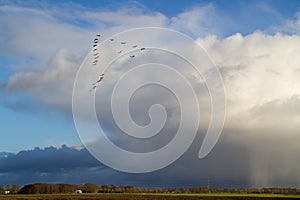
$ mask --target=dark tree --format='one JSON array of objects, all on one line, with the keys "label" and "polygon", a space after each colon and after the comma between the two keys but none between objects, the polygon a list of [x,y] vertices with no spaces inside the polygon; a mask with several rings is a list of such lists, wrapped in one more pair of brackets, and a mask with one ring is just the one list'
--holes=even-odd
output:
[{"label": "dark tree", "polygon": [[85,193],[97,193],[99,191],[99,187],[97,185],[90,183],[86,183],[88,184],[84,184],[81,188],[84,194]]}]

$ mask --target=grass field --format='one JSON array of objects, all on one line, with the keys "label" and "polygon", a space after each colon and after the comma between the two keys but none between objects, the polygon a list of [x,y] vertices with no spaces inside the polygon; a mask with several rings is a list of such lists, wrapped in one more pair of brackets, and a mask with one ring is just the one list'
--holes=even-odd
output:
[{"label": "grass field", "polygon": [[0,195],[0,200],[174,200],[179,199],[188,200],[195,200],[199,199],[200,200],[204,199],[213,200],[227,200],[231,199],[236,200],[251,200],[258,199],[265,200],[274,199],[278,200],[283,199],[300,199],[300,195],[292,195],[270,194],[234,194],[230,193],[226,194],[222,193],[211,193],[209,194],[77,194],[79,195],[71,194],[60,194],[38,195]]}]

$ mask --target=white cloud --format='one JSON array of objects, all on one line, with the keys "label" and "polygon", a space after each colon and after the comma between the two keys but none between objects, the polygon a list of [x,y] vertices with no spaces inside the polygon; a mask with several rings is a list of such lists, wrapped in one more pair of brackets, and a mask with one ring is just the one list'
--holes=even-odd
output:
[{"label": "white cloud", "polygon": [[[44,64],[53,56],[62,48],[72,49],[73,53],[82,54],[83,48],[77,48],[81,46],[87,48],[89,37],[85,36],[92,36],[92,31],[82,29],[72,25],[64,23],[55,19],[54,13],[43,12],[43,11],[31,8],[27,8],[7,6],[0,6],[1,19],[0,20],[1,27],[6,27],[1,29],[3,46],[0,49],[1,54],[9,56],[19,60],[26,59],[28,56]],[[38,68],[42,68],[42,66],[38,66]]]},{"label": "white cloud", "polygon": [[[273,36],[257,32],[243,37],[240,33],[218,41],[215,37],[208,37],[204,39],[199,39],[199,43],[203,44],[219,67],[222,73],[224,78],[228,102],[227,112],[230,123],[245,123],[245,125],[258,117],[258,113],[249,113],[249,111],[270,103],[275,101],[284,102],[296,95],[300,95],[300,80],[297,71],[300,64],[300,60],[298,56],[300,52],[300,37],[295,35],[290,36],[278,34]],[[298,120],[291,124],[280,124],[284,127],[297,126]],[[274,118],[278,117],[278,120],[284,116],[269,116]],[[257,125],[264,124],[261,120]],[[278,108],[274,107],[275,111]]]},{"label": "white cloud", "polygon": [[286,28],[290,29],[292,33],[293,32],[299,34],[300,34],[300,13],[297,13],[295,17],[297,18],[294,20],[288,20],[286,23]]},{"label": "white cloud", "polygon": [[[190,35],[198,37],[201,36],[206,36],[210,34],[219,34],[223,26],[222,21],[224,22],[226,17],[222,17],[218,15],[213,4],[209,4],[209,5],[201,7],[195,7],[191,9],[179,14],[176,16],[171,18],[169,26],[174,29],[179,30]],[[226,24],[230,23],[230,19],[226,19]]]},{"label": "white cloud", "polygon": [[[63,8],[51,7],[47,10],[14,6],[0,6],[0,13],[1,15],[0,24],[7,28],[10,32],[2,30],[5,43],[0,49],[1,54],[14,58],[18,61],[14,67],[18,72],[11,76],[6,88],[12,95],[14,92],[29,93],[35,96],[44,104],[65,111],[62,107],[69,107],[70,95],[70,88],[72,88],[76,70],[79,66],[83,56],[91,45],[94,34],[98,31],[96,27],[100,27],[100,31],[107,37],[111,34],[128,28],[146,26],[168,26],[169,20],[171,26],[176,27],[176,24],[190,19],[192,15],[186,12],[170,20],[167,17],[160,13],[152,13],[137,9],[129,8],[122,8],[114,12],[102,11],[98,12],[94,11],[89,11],[81,7],[71,5],[67,9]],[[80,27],[60,19],[75,19],[77,18],[93,25],[87,27]],[[211,7],[207,7],[194,9],[192,12],[202,17]],[[101,30],[103,24],[110,24],[108,29]],[[204,23],[200,17],[197,17],[198,24]],[[188,27],[190,31],[194,27]]]},{"label": "white cloud", "polygon": [[275,33],[278,32],[288,34],[295,34],[299,35],[300,33],[300,12],[299,12],[294,15],[294,19],[289,19],[284,21],[282,25],[278,26],[276,26],[270,27],[270,31],[275,32]]},{"label": "white cloud", "polygon": [[[61,49],[57,54],[50,62],[50,63],[46,70],[39,72],[30,71],[17,73],[12,76],[7,84],[6,88],[7,94],[12,95],[12,97],[15,93],[28,94],[34,96],[37,100],[46,106],[49,106],[57,110],[67,113],[71,113],[71,102],[72,88],[75,77],[79,64],[79,63],[70,52],[65,49]],[[22,101],[21,99],[18,101]]]},{"label": "white cloud", "polygon": [[148,26],[163,26],[165,25],[167,21],[167,17],[160,13],[152,13],[146,14],[138,12],[134,12],[133,8],[129,10],[127,9],[121,9],[114,12],[86,12],[84,15],[86,19],[87,20],[94,21],[97,23],[101,23],[101,22],[106,24],[109,23],[116,28],[116,26],[120,26],[124,28],[130,28]]}]

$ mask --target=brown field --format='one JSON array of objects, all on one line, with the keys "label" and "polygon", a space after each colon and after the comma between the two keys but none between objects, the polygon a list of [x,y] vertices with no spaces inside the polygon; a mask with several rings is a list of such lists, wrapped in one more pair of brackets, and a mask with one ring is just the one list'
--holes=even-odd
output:
[{"label": "brown field", "polygon": [[124,195],[118,194],[112,194],[102,195],[97,194],[93,195],[9,195],[5,196],[5,195],[0,196],[0,200],[253,200],[257,199],[264,200],[284,200],[282,199],[290,200],[296,198],[300,198],[300,196],[279,196],[273,195],[275,196],[269,195],[264,196],[234,195],[211,195],[213,196],[205,195],[163,195],[153,194],[155,195],[129,194]]}]

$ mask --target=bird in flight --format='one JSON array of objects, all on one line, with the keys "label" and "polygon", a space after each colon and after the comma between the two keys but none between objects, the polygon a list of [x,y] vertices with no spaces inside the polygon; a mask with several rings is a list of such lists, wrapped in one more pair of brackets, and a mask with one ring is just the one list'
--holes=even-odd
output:
[{"label": "bird in flight", "polygon": [[97,53],[93,54],[95,56],[99,55],[98,51]]},{"label": "bird in flight", "polygon": [[91,84],[94,86],[93,89],[96,85],[97,88],[98,83],[102,81],[104,78],[104,74],[102,74],[98,77],[100,78],[94,83]]},{"label": "bird in flight", "polygon": [[96,65],[98,61],[99,60],[94,60],[93,63],[93,65]]},{"label": "bird in flight", "polygon": [[102,35],[98,34],[95,36],[99,37]]},{"label": "bird in flight", "polygon": [[141,48],[140,50],[142,51],[146,49],[147,48]]},{"label": "bird in flight", "polygon": [[113,37],[112,39],[111,37],[110,41],[114,41]]},{"label": "bird in flight", "polygon": [[104,79],[104,76],[101,76],[97,82],[99,83],[100,82]]},{"label": "bird in flight", "polygon": [[136,55],[131,55],[130,58],[134,58],[135,56]]},{"label": "bird in flight", "polygon": [[121,42],[121,44],[126,44],[126,42]]},{"label": "bird in flight", "polygon": [[91,92],[97,88],[97,85],[94,85],[90,90],[89,88],[89,92]]},{"label": "bird in flight", "polygon": [[102,74],[99,76],[99,80],[95,83],[102,81],[104,77],[104,74]]},{"label": "bird in flight", "polygon": [[104,77],[102,77],[94,83],[91,85],[95,85],[95,86],[100,82],[102,81]]},{"label": "bird in flight", "polygon": [[139,45],[134,45],[131,47],[135,48]]}]

